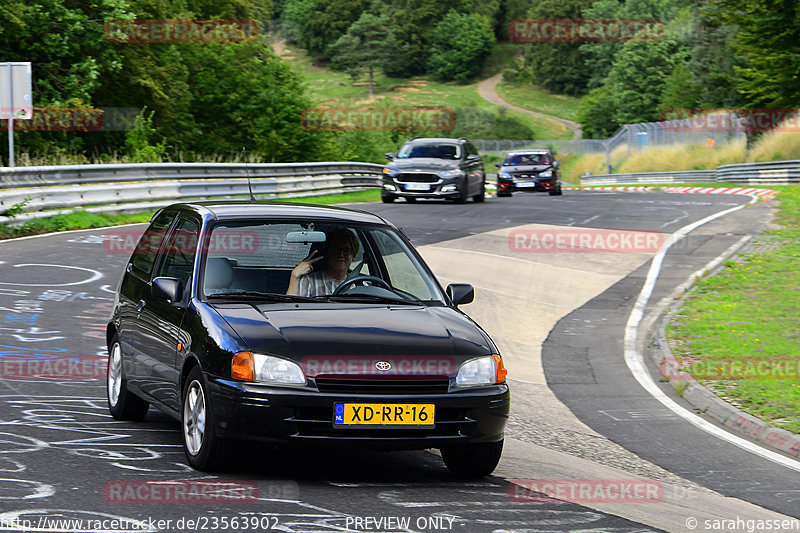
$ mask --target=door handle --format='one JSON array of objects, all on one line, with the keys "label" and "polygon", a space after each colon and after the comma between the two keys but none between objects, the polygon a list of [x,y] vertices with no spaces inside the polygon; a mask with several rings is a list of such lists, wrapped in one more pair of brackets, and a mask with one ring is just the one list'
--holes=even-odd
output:
[{"label": "door handle", "polygon": [[137,309],[137,313],[141,313],[145,306],[146,306],[146,302],[144,300],[140,300],[138,303]]}]

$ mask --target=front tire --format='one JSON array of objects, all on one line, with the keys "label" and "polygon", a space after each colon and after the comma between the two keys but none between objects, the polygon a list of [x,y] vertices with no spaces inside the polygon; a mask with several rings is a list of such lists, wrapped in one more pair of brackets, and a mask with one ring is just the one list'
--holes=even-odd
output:
[{"label": "front tire", "polygon": [[115,420],[140,421],[145,417],[149,408],[149,403],[127,390],[127,381],[124,375],[121,345],[116,335],[113,336],[109,349],[109,358],[107,372],[107,398],[110,413]]},{"label": "front tire", "polygon": [[468,198],[468,183],[465,179],[465,181],[461,183],[459,187],[459,191],[460,195],[454,201],[459,204],[465,204]]},{"label": "front tire", "polygon": [[487,443],[472,443],[442,448],[441,451],[444,462],[448,469],[452,474],[460,477],[473,478],[485,477],[493,472],[499,462],[502,452],[504,439],[497,442]]},{"label": "front tire", "polygon": [[479,194],[473,196],[473,200],[475,203],[479,203],[484,202],[485,198],[485,180],[482,180]]},{"label": "front tire", "polygon": [[220,467],[223,461],[224,449],[224,441],[216,435],[216,426],[212,411],[208,402],[208,396],[202,373],[198,367],[194,367],[189,373],[184,384],[182,397],[181,420],[183,439],[183,447],[188,462],[193,468],[203,471],[213,471]]},{"label": "front tire", "polygon": [[391,195],[381,194],[381,199],[383,203],[393,203],[395,200],[395,196]]}]

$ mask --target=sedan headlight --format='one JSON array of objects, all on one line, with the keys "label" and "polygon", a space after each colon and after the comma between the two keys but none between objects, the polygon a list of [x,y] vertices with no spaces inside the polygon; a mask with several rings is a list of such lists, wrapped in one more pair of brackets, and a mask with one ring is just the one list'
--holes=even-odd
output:
[{"label": "sedan headlight", "polygon": [[537,175],[540,177],[545,178],[552,177],[552,170],[547,170],[542,172],[541,172]]},{"label": "sedan headlight", "polygon": [[283,358],[247,352],[237,352],[234,357],[232,363],[232,377],[237,380],[288,385],[305,385],[306,377],[298,364]]},{"label": "sedan headlight", "polygon": [[509,172],[502,170],[501,170],[498,175],[501,178],[507,179],[511,179],[511,175]]},{"label": "sedan headlight", "polygon": [[500,355],[494,354],[476,358],[463,363],[459,369],[456,379],[456,386],[473,386],[490,385],[500,383],[504,383],[506,379],[507,371],[504,367]]},{"label": "sedan headlight", "polygon": [[450,170],[439,172],[439,175],[444,178],[448,178],[457,176],[461,174],[461,170],[456,169],[454,170]]},{"label": "sedan headlight", "polygon": [[393,168],[388,167],[384,167],[382,171],[383,173],[387,175],[392,176],[396,175],[398,172],[398,170]]}]

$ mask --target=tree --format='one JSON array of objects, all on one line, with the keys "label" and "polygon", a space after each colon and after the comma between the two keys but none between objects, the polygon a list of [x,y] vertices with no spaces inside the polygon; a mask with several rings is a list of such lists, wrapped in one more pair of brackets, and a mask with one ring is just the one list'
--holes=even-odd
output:
[{"label": "tree", "polygon": [[394,58],[398,47],[398,43],[393,32],[389,27],[389,19],[385,15],[377,16],[370,13],[363,13],[359,19],[348,28],[347,33],[330,46],[331,68],[345,70],[355,77],[366,70],[369,76],[369,96],[372,97],[374,92],[374,70],[383,67]]},{"label": "tree", "polygon": [[717,0],[706,4],[704,11],[711,19],[721,24],[736,25],[736,31],[733,46],[744,59],[744,64],[734,66],[737,89],[745,98],[745,105],[749,107],[796,107],[800,86],[800,56],[797,52],[797,44],[800,40],[800,4],[798,0]]},{"label": "tree", "polygon": [[606,85],[593,89],[581,99],[578,115],[584,137],[593,139],[610,137],[621,125],[616,119],[617,111],[617,103],[610,86]]},{"label": "tree", "polygon": [[665,84],[667,73],[673,72],[676,64],[685,60],[685,53],[675,41],[668,39],[650,42],[642,41],[627,41],[616,55],[610,74],[610,87],[617,103],[616,121],[621,124],[659,120],[658,110]]},{"label": "tree", "polygon": [[440,79],[464,82],[470,77],[479,73],[491,51],[494,40],[494,35],[489,22],[487,18],[477,15],[460,14],[452,9],[436,27],[429,63],[431,71]]},{"label": "tree", "polygon": [[283,8],[282,24],[286,35],[291,40],[307,50],[311,54],[327,57],[329,46],[347,32],[348,28],[370,7],[370,0],[289,0]]},{"label": "tree", "polygon": [[[538,42],[526,44],[524,54],[526,67],[531,69],[536,84],[552,91],[574,95],[579,95],[585,92],[593,67],[584,62],[580,49],[581,43],[575,42]],[[529,10],[527,16],[534,19],[579,19],[583,10],[592,5],[592,0],[542,0],[535,3]]]}]

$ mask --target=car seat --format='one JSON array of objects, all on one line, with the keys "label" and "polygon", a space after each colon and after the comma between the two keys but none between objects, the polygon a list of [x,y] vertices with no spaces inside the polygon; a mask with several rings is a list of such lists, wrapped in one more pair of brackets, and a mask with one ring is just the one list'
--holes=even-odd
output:
[{"label": "car seat", "polygon": [[224,292],[231,288],[234,275],[232,263],[227,257],[212,257],[207,259],[204,281],[204,293],[207,295]]}]

